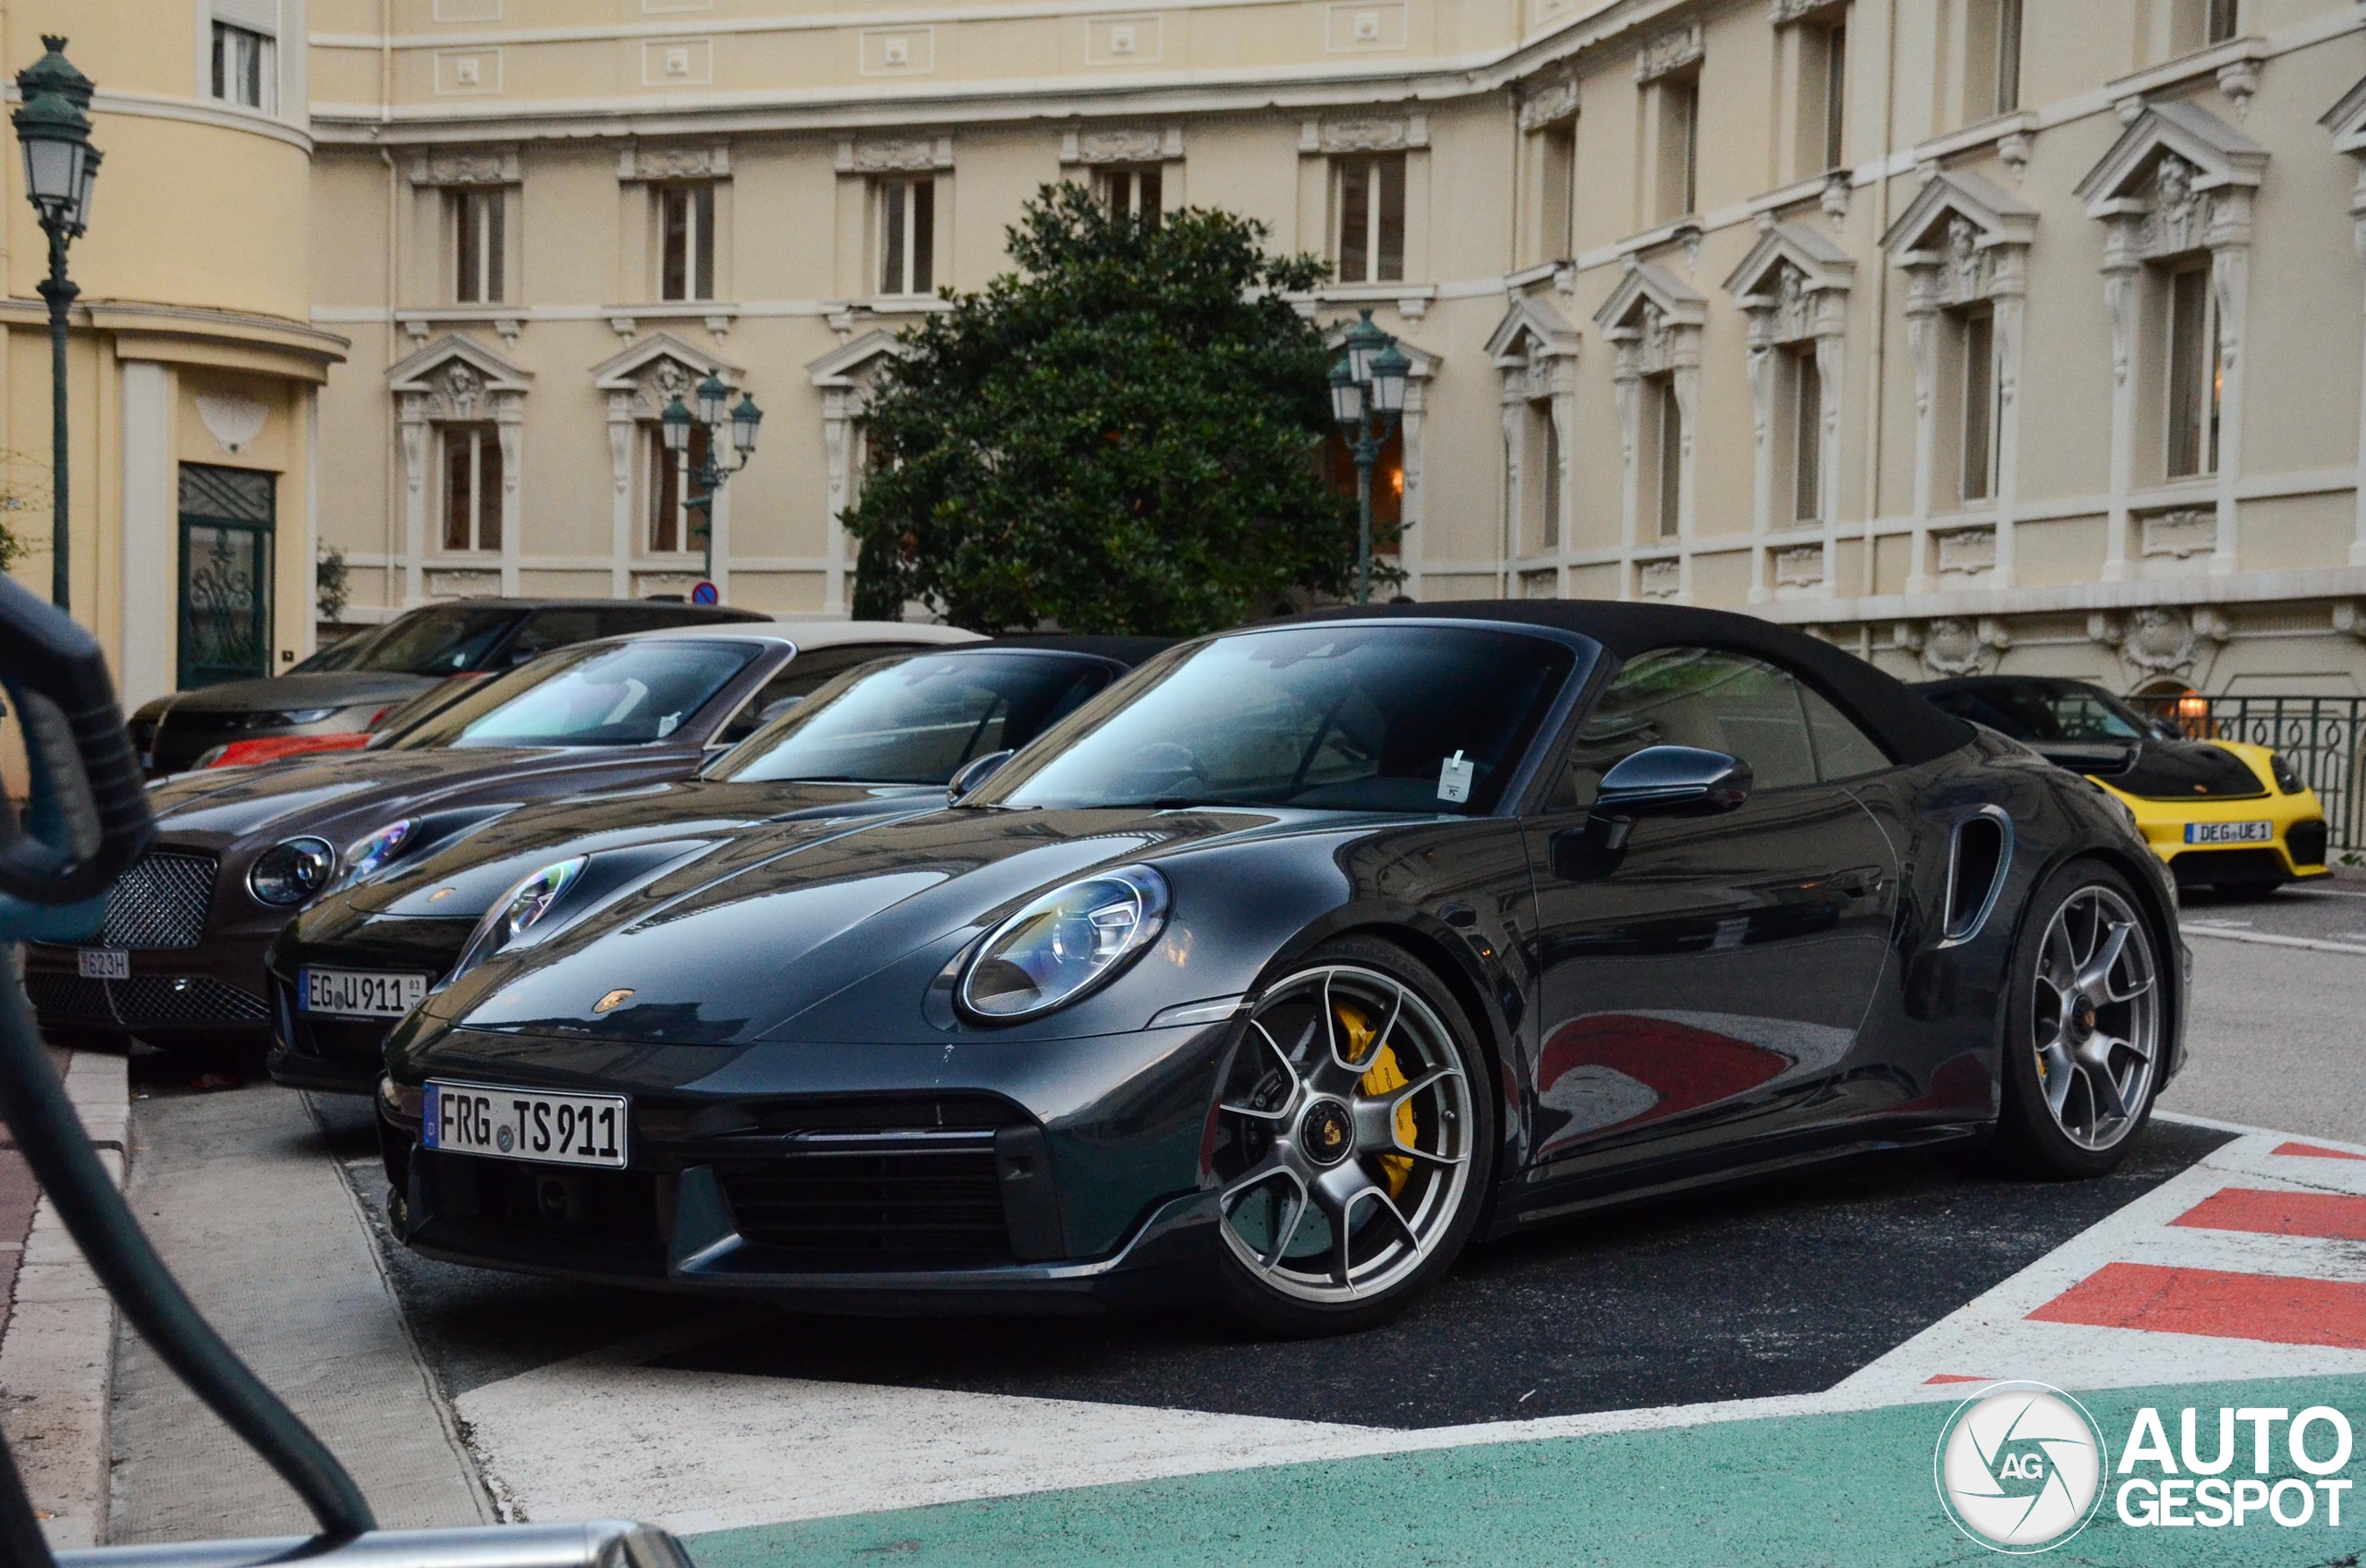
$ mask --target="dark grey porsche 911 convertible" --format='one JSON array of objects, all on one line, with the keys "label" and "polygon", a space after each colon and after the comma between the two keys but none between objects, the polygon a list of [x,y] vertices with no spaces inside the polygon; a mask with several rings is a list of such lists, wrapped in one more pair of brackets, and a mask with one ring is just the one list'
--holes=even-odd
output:
[{"label": "dark grey porsche 911 convertible", "polygon": [[2088,782],[1957,719],[1830,646],[1741,615],[1619,603],[1465,603],[1325,615],[1214,636],[1155,658],[1038,739],[957,805],[800,846],[760,833],[642,882],[530,900],[395,1032],[378,1102],[400,1234],[423,1253],[493,1267],[783,1299],[823,1309],[1085,1308],[1210,1291],[1272,1332],[1333,1332],[1384,1320],[1448,1268],[1465,1244],[1614,1203],[1884,1148],[1996,1140],[2030,1169],[2067,1177],[2112,1170],[2177,1064],[2185,991],[2172,886],[2121,808]]}]

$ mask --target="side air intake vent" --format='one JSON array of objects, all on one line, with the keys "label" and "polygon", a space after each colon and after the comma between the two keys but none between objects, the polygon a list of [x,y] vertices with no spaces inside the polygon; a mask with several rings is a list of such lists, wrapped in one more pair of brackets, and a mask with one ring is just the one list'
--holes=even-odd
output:
[{"label": "side air intake vent", "polygon": [[1967,942],[1979,933],[1996,904],[2011,857],[2013,836],[2009,817],[1994,807],[1984,807],[1957,823],[1951,842],[1942,946]]}]

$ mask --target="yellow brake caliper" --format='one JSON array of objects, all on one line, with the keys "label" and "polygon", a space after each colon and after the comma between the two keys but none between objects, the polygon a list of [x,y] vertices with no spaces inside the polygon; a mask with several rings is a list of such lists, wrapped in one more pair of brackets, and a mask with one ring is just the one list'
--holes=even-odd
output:
[{"label": "yellow brake caliper", "polygon": [[[1361,1065],[1375,1044],[1376,1032],[1366,1014],[1348,1003],[1336,1003],[1335,1014],[1346,1037],[1348,1061]],[[1360,1082],[1363,1094],[1376,1097],[1392,1093],[1410,1082],[1398,1065],[1393,1048],[1384,1045]],[[1400,1196],[1414,1165],[1409,1156],[1391,1154],[1377,1158],[1391,1199]],[[1395,1113],[1395,1135],[1399,1145],[1411,1145],[1419,1130],[1409,1100],[1399,1105]]]}]

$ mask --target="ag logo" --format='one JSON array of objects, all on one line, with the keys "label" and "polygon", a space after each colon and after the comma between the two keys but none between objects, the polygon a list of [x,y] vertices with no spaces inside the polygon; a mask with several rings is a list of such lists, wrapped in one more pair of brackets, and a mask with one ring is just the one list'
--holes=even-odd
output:
[{"label": "ag logo", "polygon": [[2105,1456],[2099,1430],[2081,1406],[2064,1392],[2034,1381],[1994,1384],[1957,1409],[1943,1429],[1933,1457],[1937,1489],[1951,1519],[1972,1538],[1994,1550],[2013,1553],[2041,1552],[2060,1545],[2085,1526],[2100,1500]]}]

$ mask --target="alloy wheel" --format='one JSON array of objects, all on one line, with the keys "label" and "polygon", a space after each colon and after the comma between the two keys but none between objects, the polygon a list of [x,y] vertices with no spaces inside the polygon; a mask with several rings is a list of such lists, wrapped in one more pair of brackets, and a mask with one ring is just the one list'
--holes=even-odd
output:
[{"label": "alloy wheel", "polygon": [[2161,1031],[2159,972],[2146,927],[2128,901],[2111,886],[2092,883],[2074,892],[2054,914],[2040,947],[2032,996],[2032,1037],[2039,1082],[2046,1107],[2062,1133],[2078,1147],[2096,1152],[2113,1148],[2133,1129],[2143,1112],[2156,1071]]},{"label": "alloy wheel", "polygon": [[1327,1305],[1370,1299],[1413,1274],[1452,1228],[1470,1182],[1473,1121],[1469,1083],[1451,1030],[1418,992],[1382,972],[1360,966],[1333,964],[1293,976],[1270,991],[1252,1015],[1218,1101],[1215,1154],[1226,1244],[1253,1277],[1291,1298]]}]

